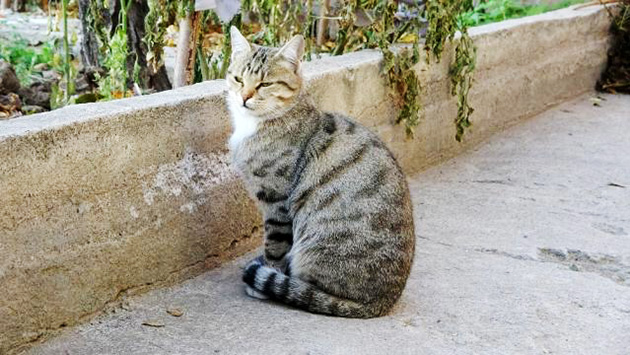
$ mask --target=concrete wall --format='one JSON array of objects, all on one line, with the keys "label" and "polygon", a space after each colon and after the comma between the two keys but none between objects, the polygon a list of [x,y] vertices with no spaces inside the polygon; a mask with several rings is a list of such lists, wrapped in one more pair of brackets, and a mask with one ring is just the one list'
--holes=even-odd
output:
[{"label": "concrete wall", "polygon": [[[14,351],[66,327],[88,319],[104,309],[119,303],[126,295],[193,276],[256,247],[260,242],[260,218],[229,165],[225,145],[230,128],[224,101],[224,81],[213,81],[153,95],[111,102],[73,106],[47,113],[0,122],[0,352]],[[447,70],[452,53],[447,52],[442,63],[428,68],[424,61],[416,67],[424,86],[422,98],[425,107],[415,141],[405,139],[403,127],[391,125],[397,114],[379,72],[380,54],[371,50],[312,62],[304,66],[309,88],[321,108],[348,113],[377,131],[394,151],[407,172],[411,174],[477,144],[495,132],[562,101],[592,89],[606,61],[609,22],[603,10],[593,7],[576,11],[569,9],[534,17],[480,27],[470,30],[478,47],[478,68],[471,100],[475,110],[472,129],[461,144],[454,140],[455,101],[451,98]]]}]

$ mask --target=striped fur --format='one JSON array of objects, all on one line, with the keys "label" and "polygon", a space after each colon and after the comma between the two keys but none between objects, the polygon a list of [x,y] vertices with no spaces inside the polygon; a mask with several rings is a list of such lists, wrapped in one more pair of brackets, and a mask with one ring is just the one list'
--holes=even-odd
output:
[{"label": "striped fur", "polygon": [[291,277],[273,268],[266,266],[257,258],[248,265],[243,275],[244,282],[270,299],[280,302],[315,313],[347,317],[369,318],[374,316],[378,311],[371,306],[367,306],[363,304],[331,295],[321,290],[312,284],[304,281],[296,277]]},{"label": "striped fur", "polygon": [[[250,45],[237,31],[232,30],[234,52],[228,75],[228,102],[235,129],[230,145],[233,164],[240,173],[253,198],[257,200],[264,218],[265,244],[263,255],[251,261],[245,269],[243,280],[250,288],[249,294],[273,299],[312,312],[348,317],[374,317],[387,313],[402,293],[412,264],[415,242],[411,203],[405,178],[391,153],[379,138],[363,126],[342,115],[320,112],[303,90],[299,61],[303,51],[303,40],[297,36],[280,49]],[[254,117],[254,129],[246,136],[238,128],[244,117]]]}]

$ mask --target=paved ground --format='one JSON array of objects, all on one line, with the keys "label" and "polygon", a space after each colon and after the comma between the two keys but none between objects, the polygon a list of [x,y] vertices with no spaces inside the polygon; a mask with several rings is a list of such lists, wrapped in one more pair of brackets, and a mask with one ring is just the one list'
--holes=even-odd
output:
[{"label": "paved ground", "polygon": [[[348,320],[309,314],[276,304],[246,298],[239,277],[245,258],[172,288],[154,291],[144,296],[131,299],[125,307],[34,348],[32,354],[446,354],[545,354],[630,354],[630,146],[630,96],[606,96],[600,107],[594,106],[589,95],[559,107],[504,132],[477,149],[409,179],[415,203],[418,241],[414,270],[400,304],[390,316],[369,320]],[[159,329],[141,324],[150,318],[166,324]],[[185,311],[178,319],[165,312],[171,306]]]},{"label": "paved ground", "polygon": [[[54,20],[49,21],[47,14],[43,12],[19,13],[15,13],[11,11],[0,12],[0,40],[6,40],[13,41],[16,35],[26,40],[33,45],[35,45],[52,40],[54,38],[62,38],[63,34],[63,24],[60,18],[58,22]],[[77,19],[68,19],[69,32],[80,35],[80,21]],[[53,32],[48,34],[49,29]]]}]

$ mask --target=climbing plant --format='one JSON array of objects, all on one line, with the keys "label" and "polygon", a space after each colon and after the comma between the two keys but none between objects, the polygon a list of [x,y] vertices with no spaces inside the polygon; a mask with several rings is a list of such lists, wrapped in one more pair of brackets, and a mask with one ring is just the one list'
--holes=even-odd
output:
[{"label": "climbing plant", "polygon": [[257,23],[261,26],[259,31],[253,31],[251,38],[255,43],[271,46],[277,46],[287,41],[293,36],[297,34],[304,35],[306,47],[306,52],[309,58],[312,46],[313,14],[313,0],[300,1],[290,0],[241,0],[241,11],[254,17]]},{"label": "climbing plant", "polygon": [[[420,1],[366,0],[350,0],[344,2],[344,6],[340,12],[339,28],[335,45],[331,51],[335,56],[357,48],[357,44],[362,48],[379,48],[383,54],[383,73],[392,89],[399,107],[397,122],[404,124],[408,135],[413,136],[415,127],[419,124],[421,83],[414,69],[415,65],[420,61],[420,34],[424,29],[426,33],[424,47],[428,64],[432,57],[439,62],[447,42],[454,40],[457,33],[462,34],[455,46],[455,58],[450,69],[452,93],[457,99],[456,133],[455,138],[460,142],[466,129],[471,125],[470,116],[473,110],[468,101],[469,90],[472,85],[476,59],[476,50],[473,42],[468,34],[466,22],[461,20],[462,15],[473,8],[473,0],[429,0],[425,3]],[[395,46],[399,42],[411,44],[403,47]]]},{"label": "climbing plant", "polygon": [[439,62],[446,42],[453,40],[458,31],[461,35],[455,47],[455,58],[450,67],[451,87],[451,94],[457,98],[457,115],[455,119],[456,131],[455,139],[460,142],[466,129],[471,126],[470,117],[474,110],[469,104],[468,97],[473,81],[473,75],[476,64],[476,48],[468,33],[467,23],[463,20],[462,16],[473,9],[473,0],[429,0],[426,5],[426,16],[428,25],[425,45],[425,49],[436,57]]},{"label": "climbing plant", "polygon": [[473,74],[476,63],[476,49],[472,40],[469,36],[465,28],[464,28],[460,39],[455,48],[455,59],[450,68],[451,84],[451,94],[457,98],[457,115],[455,119],[456,129],[456,140],[461,141],[466,128],[471,127],[470,117],[474,110],[469,104],[468,98],[470,89],[473,82]]},{"label": "climbing plant", "polygon": [[104,76],[98,76],[99,89],[100,93],[105,99],[120,98],[126,96],[128,75],[126,63],[128,54],[127,42],[127,12],[133,0],[120,0],[120,21],[114,29],[114,33],[109,40],[106,50],[106,55],[103,64],[108,73]]},{"label": "climbing plant", "polygon": [[157,72],[160,67],[164,65],[163,61],[165,41],[165,37],[168,27],[175,19],[178,9],[178,5],[175,1],[159,0],[148,0],[149,11],[145,19],[145,28],[146,32],[143,40],[147,47],[147,53],[146,58],[147,64],[153,72]]}]

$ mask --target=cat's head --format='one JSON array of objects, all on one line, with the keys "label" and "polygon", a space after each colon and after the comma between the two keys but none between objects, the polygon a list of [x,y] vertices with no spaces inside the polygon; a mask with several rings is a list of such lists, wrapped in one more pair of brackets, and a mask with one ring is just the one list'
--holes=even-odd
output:
[{"label": "cat's head", "polygon": [[271,118],[281,114],[293,105],[302,88],[302,78],[300,68],[300,62],[304,52],[304,38],[299,35],[294,37],[281,48],[273,48],[250,44],[247,40],[234,26],[230,30],[232,49],[231,62],[229,66],[226,78],[229,90],[228,97],[229,103],[232,110],[241,110],[255,116],[263,118]]}]

